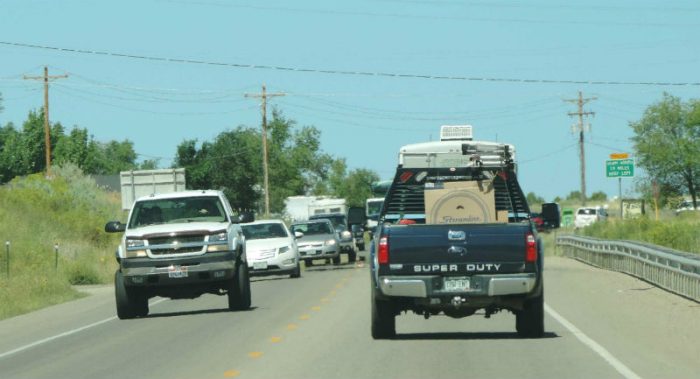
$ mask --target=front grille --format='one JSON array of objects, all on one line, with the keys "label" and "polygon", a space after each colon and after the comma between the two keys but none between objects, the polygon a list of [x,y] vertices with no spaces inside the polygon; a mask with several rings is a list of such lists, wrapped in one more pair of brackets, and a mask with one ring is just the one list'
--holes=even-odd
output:
[{"label": "front grille", "polygon": [[176,254],[193,253],[197,253],[202,251],[202,247],[189,247],[185,248],[179,248],[177,249],[173,248],[155,249],[151,249],[151,253],[154,255],[165,255]]},{"label": "front grille", "polygon": [[203,235],[197,235],[195,236],[174,236],[160,237],[150,238],[148,241],[150,246],[151,245],[171,244],[178,243],[204,242],[205,236]]}]

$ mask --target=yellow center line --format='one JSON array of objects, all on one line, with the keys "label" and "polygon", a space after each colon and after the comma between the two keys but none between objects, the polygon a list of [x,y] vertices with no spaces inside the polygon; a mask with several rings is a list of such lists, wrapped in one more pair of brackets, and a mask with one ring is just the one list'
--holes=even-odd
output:
[{"label": "yellow center line", "polygon": [[320,311],[321,309],[321,307],[319,306],[313,306],[312,305],[311,310],[316,311]]},{"label": "yellow center line", "polygon": [[274,336],[270,338],[270,342],[274,343],[278,343],[282,341],[283,339],[283,338],[278,336]]},{"label": "yellow center line", "polygon": [[263,354],[264,353],[259,351],[249,352],[248,355],[249,357],[255,359],[260,358]]},{"label": "yellow center line", "polygon": [[323,303],[328,303],[330,300],[327,298],[323,298],[319,300]]},{"label": "yellow center line", "polygon": [[299,327],[297,326],[299,325],[291,323],[287,325],[287,330],[291,330],[289,331],[295,330]]},{"label": "yellow center line", "polygon": [[240,375],[240,371],[234,370],[229,370],[224,372],[224,377],[229,378],[231,378],[236,377]]},{"label": "yellow center line", "polygon": [[300,316],[299,319],[302,320],[306,320],[310,319],[310,315],[306,314],[304,314]]}]

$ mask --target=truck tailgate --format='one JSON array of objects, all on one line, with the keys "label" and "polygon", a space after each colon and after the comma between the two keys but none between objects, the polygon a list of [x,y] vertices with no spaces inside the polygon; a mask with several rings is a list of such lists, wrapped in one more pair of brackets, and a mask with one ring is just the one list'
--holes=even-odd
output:
[{"label": "truck tailgate", "polygon": [[523,223],[512,224],[475,224],[390,226],[385,230],[389,247],[389,264],[380,269],[381,274],[393,274],[439,273],[457,275],[467,273],[487,272],[496,273],[517,273],[534,270],[534,266],[525,264],[527,242],[526,237],[531,231],[530,225]]}]

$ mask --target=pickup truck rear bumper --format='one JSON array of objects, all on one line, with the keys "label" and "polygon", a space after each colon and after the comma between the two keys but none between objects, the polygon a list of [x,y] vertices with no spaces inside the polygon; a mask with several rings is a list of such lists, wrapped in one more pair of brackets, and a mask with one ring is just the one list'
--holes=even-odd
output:
[{"label": "pickup truck rear bumper", "polygon": [[391,276],[379,277],[378,284],[382,294],[391,297],[404,297],[423,298],[462,295],[469,296],[495,296],[525,294],[531,293],[537,284],[537,277],[535,273],[518,274],[476,275],[469,277],[469,289],[464,291],[448,291],[444,289],[445,279],[451,279],[450,277],[434,276]]}]

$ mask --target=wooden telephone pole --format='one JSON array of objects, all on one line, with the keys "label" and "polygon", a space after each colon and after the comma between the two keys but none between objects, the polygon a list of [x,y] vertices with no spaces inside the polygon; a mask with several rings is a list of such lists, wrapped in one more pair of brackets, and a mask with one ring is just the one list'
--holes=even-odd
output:
[{"label": "wooden telephone pole", "polygon": [[597,97],[583,98],[582,92],[578,91],[578,99],[565,99],[564,101],[578,104],[578,112],[568,112],[568,116],[578,116],[578,125],[575,126],[575,130],[578,130],[579,134],[580,160],[581,174],[581,201],[584,206],[586,203],[586,192],[585,169],[584,131],[585,129],[584,120],[584,116],[594,116],[595,112],[585,111],[583,110],[583,106],[590,101],[598,99]]},{"label": "wooden telephone pole", "polygon": [[48,76],[48,68],[44,66],[44,76],[33,76],[35,77],[26,76],[22,77],[26,80],[43,80],[44,84],[44,120],[45,142],[46,175],[47,177],[51,177],[51,150],[50,135],[49,112],[49,81],[68,77],[68,75],[60,75]]},{"label": "wooden telephone pole", "polygon": [[262,128],[263,163],[265,202],[265,217],[268,217],[270,212],[269,207],[269,182],[268,171],[267,148],[267,132],[266,107],[267,97],[285,96],[285,93],[266,93],[266,87],[263,83],[262,88],[262,92],[259,94],[245,94],[244,97],[257,98],[261,98]]}]

